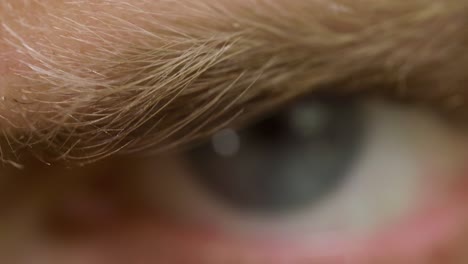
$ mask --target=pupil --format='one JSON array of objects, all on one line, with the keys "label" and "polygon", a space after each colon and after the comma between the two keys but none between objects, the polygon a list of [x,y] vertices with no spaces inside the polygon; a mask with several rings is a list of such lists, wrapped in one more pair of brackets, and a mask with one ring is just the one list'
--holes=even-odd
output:
[{"label": "pupil", "polygon": [[[353,102],[334,100],[325,100],[317,101],[305,100],[292,105],[280,112],[262,120],[251,126],[235,134],[237,144],[236,152],[231,155],[222,155],[209,143],[191,151],[190,156],[196,169],[195,178],[203,188],[232,207],[259,213],[281,213],[285,211],[299,209],[317,202],[333,192],[347,177],[348,171],[359,151],[363,134],[363,118],[358,106]],[[223,130],[214,136],[218,144],[223,142],[221,135],[232,135],[224,140],[228,143],[233,138],[231,130]]]}]

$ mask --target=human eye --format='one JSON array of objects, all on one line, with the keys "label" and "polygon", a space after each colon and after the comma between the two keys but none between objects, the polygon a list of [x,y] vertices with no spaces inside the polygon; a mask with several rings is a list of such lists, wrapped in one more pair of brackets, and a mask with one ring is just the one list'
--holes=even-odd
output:
[{"label": "human eye", "polygon": [[[192,248],[180,259],[199,258],[228,260],[234,258],[261,262],[277,257],[289,263],[341,263],[345,258],[350,263],[368,263],[366,261],[385,261],[389,258],[413,259],[423,264],[430,255],[457,237],[462,231],[466,214],[464,192],[467,135],[464,129],[447,122],[443,115],[428,108],[376,98],[347,98],[313,97],[294,101],[277,111],[260,117],[239,129],[225,128],[213,134],[207,142],[196,145],[178,157],[177,173],[162,175],[152,181],[153,201],[163,213],[159,216],[162,223],[171,223],[164,238],[184,248]],[[224,248],[232,249],[222,253],[216,252]]]}]

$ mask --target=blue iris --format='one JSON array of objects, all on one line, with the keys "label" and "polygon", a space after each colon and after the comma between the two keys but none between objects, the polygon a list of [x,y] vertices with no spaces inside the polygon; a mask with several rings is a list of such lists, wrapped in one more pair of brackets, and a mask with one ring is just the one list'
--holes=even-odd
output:
[{"label": "blue iris", "polygon": [[239,209],[253,211],[257,213],[280,213],[301,208],[316,203],[338,188],[349,175],[349,171],[359,155],[365,130],[363,113],[357,102],[326,98],[321,100],[313,99],[302,100],[289,105],[280,111],[261,120],[239,131],[223,130],[214,135],[211,141],[192,150],[189,155],[196,172],[194,176],[204,189],[230,206]]}]

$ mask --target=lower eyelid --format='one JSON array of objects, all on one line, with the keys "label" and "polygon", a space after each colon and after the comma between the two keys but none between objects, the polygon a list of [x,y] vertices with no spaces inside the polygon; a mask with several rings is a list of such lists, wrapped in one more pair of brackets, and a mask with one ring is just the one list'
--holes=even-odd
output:
[{"label": "lower eyelid", "polygon": [[154,229],[155,237],[162,237],[168,248],[174,247],[185,250],[186,257],[200,256],[215,256],[228,259],[234,256],[261,259],[277,259],[288,260],[291,264],[299,260],[316,261],[326,260],[330,263],[341,263],[340,260],[345,259],[351,264],[357,263],[361,264],[366,258],[383,258],[387,257],[408,258],[418,257],[422,258],[432,255],[429,253],[447,249],[447,246],[454,242],[466,227],[466,220],[468,220],[468,210],[463,206],[468,197],[468,193],[454,191],[443,199],[431,203],[428,207],[413,214],[391,228],[385,229],[369,237],[343,237],[337,236],[319,237],[309,240],[301,240],[287,239],[280,237],[273,237],[266,239],[250,239],[234,238],[230,235],[219,232],[209,227],[205,228],[198,226],[191,227],[161,224]]},{"label": "lower eyelid", "polygon": [[[147,221],[142,224],[138,223],[140,235],[149,241],[155,246],[154,250],[162,251],[167,258],[172,261],[198,258],[207,260],[232,259],[233,257],[251,259],[274,259],[270,263],[276,263],[275,259],[287,260],[287,263],[294,263],[298,260],[306,260],[315,263],[336,263],[345,258],[350,264],[365,263],[362,259],[375,258],[396,257],[401,258],[426,257],[435,251],[446,250],[448,244],[453,243],[465,227],[468,211],[464,205],[468,195],[461,187],[460,189],[442,190],[438,193],[432,193],[437,200],[427,202],[428,206],[405,218],[397,224],[382,230],[371,236],[357,237],[343,237],[338,235],[326,237],[319,236],[309,240],[289,238],[278,236],[260,239],[232,235],[214,227],[208,222],[199,223],[195,222],[187,222],[183,219],[157,216],[153,221]],[[456,178],[465,179],[465,176]]]},{"label": "lower eyelid", "polygon": [[[203,264],[221,263],[235,259],[242,263],[341,263],[345,259],[349,264],[378,263],[380,259],[403,259],[399,263],[428,263],[427,261],[413,262],[404,262],[405,259],[423,258],[430,256],[432,252],[447,250],[449,244],[457,240],[466,228],[468,212],[464,202],[468,200],[468,194],[464,187],[468,185],[468,177],[453,177],[463,180],[461,184],[452,184],[459,188],[437,193],[432,193],[436,201],[427,201],[429,208],[419,211],[405,219],[399,224],[381,231],[372,236],[359,238],[338,236],[332,237],[316,237],[310,240],[289,238],[279,236],[260,239],[259,238],[237,237],[214,228],[208,223],[187,222],[180,218],[173,219],[168,215],[157,215],[128,223],[116,233],[108,234],[89,244],[99,249],[93,253],[102,256],[106,262],[128,258],[128,256],[145,256],[167,260],[167,264],[178,263],[190,263],[194,259],[207,260]],[[154,176],[155,162],[150,160],[148,166],[149,176]],[[169,166],[171,162],[163,162]],[[439,178],[437,174],[433,178]]]},{"label": "lower eyelid", "polygon": [[466,193],[458,193],[444,201],[439,201],[438,205],[426,211],[422,211],[393,228],[369,238],[341,240],[336,238],[313,243],[309,241],[287,241],[280,238],[265,240],[242,240],[223,235],[210,228],[180,226],[171,222],[163,222],[160,218],[154,221],[146,221],[134,224],[137,228],[132,228],[102,241],[106,248],[109,259],[116,259],[129,254],[136,256],[149,256],[166,260],[170,263],[198,260],[202,260],[206,263],[221,263],[234,258],[241,263],[300,263],[341,263],[345,259],[348,264],[380,263],[375,261],[387,259],[393,260],[398,259],[402,261],[408,260],[419,261],[414,263],[428,263],[426,258],[433,252],[439,252],[447,250],[449,244],[457,239],[465,225],[468,213],[463,204],[468,197]]}]

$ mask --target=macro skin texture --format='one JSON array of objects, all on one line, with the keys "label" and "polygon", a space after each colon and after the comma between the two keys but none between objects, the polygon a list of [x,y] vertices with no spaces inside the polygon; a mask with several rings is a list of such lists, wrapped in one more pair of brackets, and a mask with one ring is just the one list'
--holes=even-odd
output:
[{"label": "macro skin texture", "polygon": [[[137,160],[116,154],[139,153],[146,150],[162,153],[183,148],[223,127],[244,125],[257,116],[275,109],[298,97],[315,93],[340,96],[370,96],[385,97],[433,107],[451,116],[466,118],[468,47],[468,0],[407,0],[386,1],[364,0],[257,0],[199,0],[90,0],[61,1],[55,0],[0,0],[0,157],[7,165],[0,170],[2,176],[0,197],[1,225],[5,239],[0,239],[0,262],[11,263],[132,263],[139,259],[160,262],[164,254],[168,263],[221,263],[219,259],[236,259],[237,263],[277,263],[279,258],[251,256],[257,252],[240,250],[228,243],[205,247],[179,243],[175,237],[166,238],[158,225],[141,216],[147,209],[141,187],[147,185],[139,168],[163,168],[166,162],[151,159]],[[432,245],[419,253],[399,251],[365,255],[351,259],[305,257],[300,263],[334,264],[349,263],[370,263],[461,264],[467,262],[468,227],[451,235],[449,242]],[[70,241],[44,241],[43,229],[57,226],[54,216],[78,230],[99,230],[92,236]],[[52,165],[63,162],[71,166],[98,163],[71,169]],[[101,202],[103,207],[87,200],[88,196]],[[168,168],[157,173],[174,173]],[[24,168],[19,172],[10,166]]]}]

